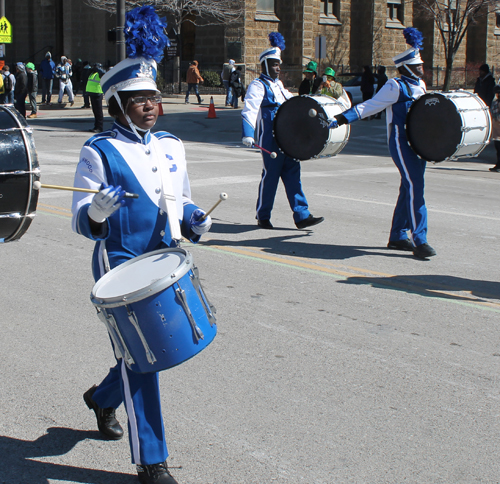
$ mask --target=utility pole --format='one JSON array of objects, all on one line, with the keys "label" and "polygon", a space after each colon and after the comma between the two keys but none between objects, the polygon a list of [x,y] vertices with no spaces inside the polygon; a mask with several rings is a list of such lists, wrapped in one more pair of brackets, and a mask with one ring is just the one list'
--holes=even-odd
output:
[{"label": "utility pole", "polygon": [[[125,4],[125,0],[117,0],[116,7],[117,24],[116,31],[116,46],[117,50],[116,53],[117,59],[117,63],[125,59],[126,57],[126,48],[124,35],[123,28],[124,30],[126,9]],[[0,0],[1,1],[5,0]]]}]

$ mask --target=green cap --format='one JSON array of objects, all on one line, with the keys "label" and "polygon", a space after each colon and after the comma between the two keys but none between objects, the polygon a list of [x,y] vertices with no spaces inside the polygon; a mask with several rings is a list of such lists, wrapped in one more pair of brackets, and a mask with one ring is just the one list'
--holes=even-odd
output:
[{"label": "green cap", "polygon": [[307,73],[316,73],[317,71],[317,63],[313,61],[310,61],[306,66],[304,71],[302,72]]},{"label": "green cap", "polygon": [[35,70],[35,65],[32,63],[30,62],[26,64],[26,68],[33,70]]},{"label": "green cap", "polygon": [[333,77],[335,76],[335,72],[331,67],[327,67],[325,70],[324,74],[328,76],[332,76]]}]

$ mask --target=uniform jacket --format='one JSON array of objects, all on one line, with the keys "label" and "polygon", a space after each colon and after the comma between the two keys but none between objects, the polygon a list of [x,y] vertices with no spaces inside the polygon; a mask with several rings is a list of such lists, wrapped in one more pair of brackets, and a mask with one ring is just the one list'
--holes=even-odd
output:
[{"label": "uniform jacket", "polygon": [[116,122],[111,130],[104,132],[89,139],[82,148],[74,182],[75,187],[99,189],[102,183],[115,186],[120,185],[125,191],[140,194],[138,199],[125,198],[126,204],[107,219],[104,233],[96,237],[90,229],[87,213],[94,194],[75,192],[73,198],[73,230],[96,242],[93,259],[93,272],[96,280],[104,273],[101,241],[104,240],[111,268],[135,257],[154,250],[175,245],[171,236],[166,212],[161,208],[161,170],[166,170],[171,177],[182,234],[187,239],[196,242],[200,239],[190,229],[190,220],[192,212],[198,208],[190,199],[190,187],[187,173],[184,147],[181,141],[167,132],[158,132],[154,134],[148,131],[140,143],[132,131]]}]

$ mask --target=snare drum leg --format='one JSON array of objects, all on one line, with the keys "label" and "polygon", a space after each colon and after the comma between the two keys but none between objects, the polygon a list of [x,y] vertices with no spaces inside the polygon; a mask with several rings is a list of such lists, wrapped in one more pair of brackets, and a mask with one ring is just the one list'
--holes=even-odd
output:
[{"label": "snare drum leg", "polygon": [[128,306],[125,306],[128,316],[129,320],[136,330],[141,341],[143,345],[146,355],[147,359],[150,364],[154,364],[157,360],[154,354],[151,350],[143,333],[140,327],[136,316],[134,312],[130,310]]},{"label": "snare drum leg", "polygon": [[216,311],[215,307],[211,304],[206,295],[202,287],[201,283],[199,279],[199,271],[197,267],[193,265],[192,270],[192,274],[189,274],[194,287],[198,294],[199,298],[203,303],[209,321],[211,326],[216,323],[216,318],[214,314]]},{"label": "snare drum leg", "polygon": [[118,326],[112,314],[108,315],[105,310],[97,309],[97,313],[99,318],[105,325],[112,340],[115,347],[117,353],[118,353],[117,357],[125,358],[124,359],[128,367],[136,363],[131,355],[125,342],[118,328]]},{"label": "snare drum leg", "polygon": [[204,335],[203,333],[196,323],[192,314],[189,308],[186,295],[184,290],[179,286],[175,290],[181,304],[187,316],[191,326],[197,342],[201,339],[204,339]]}]

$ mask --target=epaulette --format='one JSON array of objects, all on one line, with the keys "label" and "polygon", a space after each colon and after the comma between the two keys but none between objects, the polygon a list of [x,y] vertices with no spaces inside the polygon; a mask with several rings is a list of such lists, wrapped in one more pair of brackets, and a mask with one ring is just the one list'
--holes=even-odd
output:
[{"label": "epaulette", "polygon": [[178,141],[180,141],[180,139],[172,134],[168,132],[164,131],[158,131],[160,132],[155,132],[154,135],[157,139],[162,140],[160,139],[169,138],[174,139]]},{"label": "epaulette", "polygon": [[90,138],[85,142],[84,146],[89,146],[93,144],[95,142],[104,139],[116,138],[117,134],[117,133],[112,130],[108,130],[101,133],[96,134]]}]

